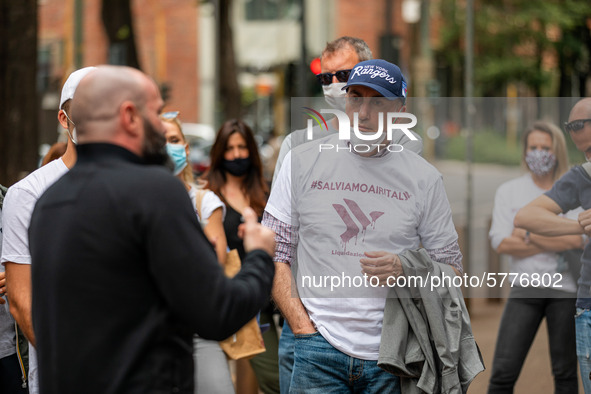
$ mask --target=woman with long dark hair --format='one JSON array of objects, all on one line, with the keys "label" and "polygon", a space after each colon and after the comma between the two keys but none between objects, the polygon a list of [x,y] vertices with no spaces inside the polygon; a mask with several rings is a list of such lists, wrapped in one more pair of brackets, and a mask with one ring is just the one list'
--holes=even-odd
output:
[{"label": "woman with long dark hair", "polygon": [[[240,257],[244,258],[245,253],[242,241],[238,234],[238,227],[241,222],[243,208],[251,207],[257,214],[261,218],[269,193],[269,188],[263,176],[262,164],[253,132],[247,124],[240,120],[232,119],[223,123],[218,132],[210,153],[211,167],[204,177],[207,183],[205,187],[216,193],[225,204],[228,209],[223,223],[229,249],[238,249]],[[268,307],[261,311],[260,320],[261,325],[270,324],[271,328],[263,334],[266,351],[250,359],[250,364],[254,370],[260,389],[265,393],[279,393],[278,362],[278,341],[277,334],[272,316],[273,308],[269,302]],[[240,362],[245,360],[239,360],[236,380],[240,381]],[[242,383],[238,382],[237,387]]]},{"label": "woman with long dark hair", "polygon": [[240,223],[242,210],[248,206],[254,209],[258,216],[262,215],[269,193],[269,188],[263,177],[262,164],[255,139],[252,131],[248,125],[240,120],[228,120],[220,127],[210,153],[211,161],[211,167],[204,177],[207,183],[205,187],[215,193],[227,205],[227,212],[224,223],[229,249],[237,248],[242,259],[244,255],[244,250],[241,239],[237,236],[237,228]]}]

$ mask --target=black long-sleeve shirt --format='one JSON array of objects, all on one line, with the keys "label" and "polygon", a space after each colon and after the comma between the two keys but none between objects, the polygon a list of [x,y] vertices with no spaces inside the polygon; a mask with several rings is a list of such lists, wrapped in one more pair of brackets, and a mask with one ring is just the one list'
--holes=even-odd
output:
[{"label": "black long-sleeve shirt", "polygon": [[203,234],[187,194],[181,182],[161,167],[143,165],[140,158],[118,146],[107,144],[85,144],[77,147],[78,161],[74,168],[47,190],[36,205],[29,230],[32,261],[33,320],[38,352],[41,393],[136,393],[193,392],[192,334],[196,333],[205,338],[219,340],[228,337],[255,315],[267,300],[271,289],[274,267],[269,254],[259,250],[246,255],[241,272],[231,280],[224,276],[212,247]]}]

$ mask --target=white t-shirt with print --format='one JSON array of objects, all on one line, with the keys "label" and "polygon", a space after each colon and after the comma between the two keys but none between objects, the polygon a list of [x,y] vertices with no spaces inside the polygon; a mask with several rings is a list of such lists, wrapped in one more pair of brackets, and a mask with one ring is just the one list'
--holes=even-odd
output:
[{"label": "white t-shirt with print", "polygon": [[[408,150],[379,157],[363,157],[348,151],[347,141],[338,141],[338,134],[294,148],[287,156],[266,206],[267,212],[282,222],[298,226],[297,266],[293,268],[299,294],[314,324],[328,342],[343,353],[362,359],[377,360],[378,356],[384,308],[388,287],[371,287],[363,284],[360,261],[365,251],[385,251],[397,254],[409,249],[417,249],[421,244],[428,249],[442,248],[457,240],[457,234],[453,225],[451,211],[443,185],[441,174],[420,156]],[[340,150],[333,149],[319,152],[319,144],[339,146]],[[341,278],[341,286],[331,287],[331,282],[336,282],[337,278]]]},{"label": "white t-shirt with print", "polygon": [[[68,169],[61,158],[53,161],[38,169],[19,182],[10,187],[4,199],[2,221],[3,237],[1,263],[11,262],[19,264],[31,264],[31,258],[29,250],[28,230],[33,210],[37,201],[46,190],[56,181],[68,171]],[[36,351],[33,346],[29,343],[29,393],[35,394],[39,392],[38,382]]]},{"label": "white t-shirt with print", "polygon": [[[535,184],[530,173],[504,183],[496,190],[491,229],[489,233],[492,247],[496,250],[504,238],[510,237],[514,229],[513,223],[516,213],[522,208],[533,200],[546,192]],[[558,283],[553,275],[557,273],[558,257],[556,253],[545,252],[522,258],[511,256],[510,272],[518,274],[514,286],[521,286],[519,278],[531,278],[532,274],[536,273],[541,275],[550,274],[552,279],[551,283]],[[561,272],[562,277],[559,284],[563,287],[555,289],[574,293],[578,290],[576,284],[569,271]],[[568,212],[565,216],[576,220],[582,208]]]}]

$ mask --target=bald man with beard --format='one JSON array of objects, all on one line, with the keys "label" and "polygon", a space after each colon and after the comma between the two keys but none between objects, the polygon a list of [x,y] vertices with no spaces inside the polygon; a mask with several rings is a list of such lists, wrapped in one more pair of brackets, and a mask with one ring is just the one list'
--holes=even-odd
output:
[{"label": "bald man with beard", "polygon": [[[551,190],[536,199],[516,213],[513,226],[525,229],[533,233],[546,236],[555,236],[579,234],[591,235],[591,178],[589,174],[591,170],[591,165],[587,163],[582,166],[574,166],[555,183]],[[581,260],[582,266],[578,285],[575,320],[577,356],[579,361],[579,367],[585,393],[591,393],[591,315],[591,244],[586,242]],[[569,119],[564,128],[574,142],[577,149],[585,154],[587,162],[591,162],[591,98],[586,98],[577,102],[570,111]],[[578,221],[557,215],[579,207],[586,209],[579,214]]]},{"label": "bald man with beard", "polygon": [[248,253],[239,274],[231,280],[223,275],[214,250],[203,234],[183,184],[161,165],[166,161],[164,129],[159,117],[163,102],[156,84],[142,72],[127,67],[103,66],[88,74],[79,84],[71,111],[78,135],[78,163],[41,197],[33,213],[29,232],[32,258],[33,314],[39,361],[40,388],[42,393],[193,393],[192,334],[196,333],[204,338],[218,340],[227,338],[253,317],[264,304],[270,291],[274,272],[272,257],[274,248],[274,233],[259,225],[254,211],[245,212],[244,243]]}]

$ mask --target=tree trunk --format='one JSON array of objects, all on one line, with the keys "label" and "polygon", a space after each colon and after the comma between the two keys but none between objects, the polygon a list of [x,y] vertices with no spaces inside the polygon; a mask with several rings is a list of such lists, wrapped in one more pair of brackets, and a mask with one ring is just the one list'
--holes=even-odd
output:
[{"label": "tree trunk", "polygon": [[219,49],[219,68],[218,72],[219,84],[219,99],[222,106],[222,120],[241,117],[241,93],[238,85],[237,76],[237,70],[234,53],[233,38],[232,30],[230,24],[232,0],[219,0],[219,21],[218,25]]},{"label": "tree trunk", "polygon": [[130,0],[103,0],[102,5],[102,19],[109,42],[109,64],[124,65],[140,69],[135,41],[133,26],[133,20],[131,10]]},{"label": "tree trunk", "polygon": [[39,103],[36,86],[37,56],[37,0],[0,0],[0,69],[0,77],[2,82],[0,86],[0,184],[8,186],[19,180],[23,171],[29,172],[36,169],[38,157],[38,131],[37,122],[39,111]]},{"label": "tree trunk", "polygon": [[590,92],[587,92],[587,82],[590,77],[591,79],[591,25],[587,23],[583,23],[580,28],[581,32],[581,38],[583,43],[587,50],[587,60],[586,64],[583,64],[579,73],[579,85],[578,85],[580,97],[587,97]]}]

